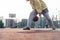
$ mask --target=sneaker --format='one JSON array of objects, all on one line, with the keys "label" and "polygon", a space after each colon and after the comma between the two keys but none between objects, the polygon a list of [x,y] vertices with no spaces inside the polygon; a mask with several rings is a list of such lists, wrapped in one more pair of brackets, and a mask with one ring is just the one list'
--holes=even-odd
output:
[{"label": "sneaker", "polygon": [[52,28],[52,30],[55,30],[57,28]]},{"label": "sneaker", "polygon": [[30,27],[24,27],[23,30],[30,30]]}]

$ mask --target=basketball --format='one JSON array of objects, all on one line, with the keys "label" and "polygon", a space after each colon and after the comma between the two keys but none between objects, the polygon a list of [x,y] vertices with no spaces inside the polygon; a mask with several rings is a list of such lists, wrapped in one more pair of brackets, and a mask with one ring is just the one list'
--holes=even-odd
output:
[{"label": "basketball", "polygon": [[38,16],[35,16],[33,19],[34,22],[38,21]]}]

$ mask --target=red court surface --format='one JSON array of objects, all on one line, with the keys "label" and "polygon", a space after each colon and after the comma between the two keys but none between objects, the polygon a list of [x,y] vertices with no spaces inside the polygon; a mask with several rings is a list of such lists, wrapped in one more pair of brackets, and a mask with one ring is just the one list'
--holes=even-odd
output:
[{"label": "red court surface", "polygon": [[47,28],[33,28],[30,30],[24,30],[21,28],[3,28],[1,29],[0,27],[0,40],[60,40],[60,29],[52,30],[51,28],[45,29]]}]

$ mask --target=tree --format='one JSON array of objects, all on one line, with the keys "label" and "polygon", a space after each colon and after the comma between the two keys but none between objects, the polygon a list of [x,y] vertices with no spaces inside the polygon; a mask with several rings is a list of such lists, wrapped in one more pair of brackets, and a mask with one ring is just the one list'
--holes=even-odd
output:
[{"label": "tree", "polygon": [[2,20],[0,20],[0,28],[4,28],[4,22],[3,24]]}]

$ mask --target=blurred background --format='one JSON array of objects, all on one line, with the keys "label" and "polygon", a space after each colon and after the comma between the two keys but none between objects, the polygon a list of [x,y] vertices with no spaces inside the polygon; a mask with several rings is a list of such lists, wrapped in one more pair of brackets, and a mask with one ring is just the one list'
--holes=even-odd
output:
[{"label": "blurred background", "polygon": [[[7,27],[10,28],[21,28],[27,25],[27,21],[29,17],[30,13],[33,9],[31,8],[30,3],[25,0],[0,0],[0,28],[4,28],[2,27],[7,28]],[[49,14],[54,23],[54,25],[58,28],[60,28],[60,4],[59,6],[60,2],[59,0],[43,0],[46,4],[48,8],[49,12]],[[49,26],[46,20],[46,18],[45,20],[43,16],[44,15],[40,16],[38,21],[36,22],[32,22],[32,28],[48,28]]]}]

